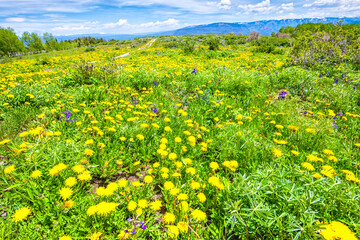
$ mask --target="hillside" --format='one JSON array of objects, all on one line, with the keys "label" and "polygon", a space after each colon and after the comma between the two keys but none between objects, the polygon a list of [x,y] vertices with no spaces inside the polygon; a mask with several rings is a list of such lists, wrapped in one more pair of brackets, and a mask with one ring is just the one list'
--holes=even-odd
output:
[{"label": "hillside", "polygon": [[345,24],[360,24],[360,17],[356,17],[354,18],[312,18],[294,19],[272,20],[268,20],[249,22],[226,23],[224,22],[200,25],[189,26],[184,28],[178,29],[172,31],[158,32],[139,34],[97,34],[61,36],[55,36],[59,40],[74,39],[80,37],[86,36],[90,36],[107,40],[113,39],[118,40],[123,40],[146,36],[178,35],[186,35],[209,34],[225,34],[233,32],[237,34],[242,33],[240,34],[247,35],[253,31],[259,32],[263,36],[270,36],[274,32],[278,32],[282,27],[286,26],[290,26],[294,27],[300,24],[309,23],[336,23],[341,20]]}]

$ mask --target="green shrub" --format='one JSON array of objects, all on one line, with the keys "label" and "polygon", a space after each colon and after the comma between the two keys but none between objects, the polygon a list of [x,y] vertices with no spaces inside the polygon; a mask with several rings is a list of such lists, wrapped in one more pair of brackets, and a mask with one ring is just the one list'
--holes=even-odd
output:
[{"label": "green shrub", "polygon": [[209,39],[206,42],[206,43],[211,51],[215,51],[220,49],[220,41],[218,37],[213,37]]}]

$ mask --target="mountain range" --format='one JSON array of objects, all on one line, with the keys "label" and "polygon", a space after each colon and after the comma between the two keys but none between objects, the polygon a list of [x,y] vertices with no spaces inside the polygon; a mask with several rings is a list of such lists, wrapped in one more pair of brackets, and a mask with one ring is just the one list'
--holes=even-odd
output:
[{"label": "mountain range", "polygon": [[102,38],[105,40],[109,40],[113,39],[118,40],[122,40],[131,39],[139,37],[150,36],[177,35],[213,34],[224,34],[231,33],[247,35],[253,31],[259,32],[263,36],[268,36],[279,31],[283,27],[290,26],[294,27],[300,24],[309,23],[336,23],[342,20],[342,24],[360,24],[360,17],[347,18],[347,17],[340,18],[336,17],[329,17],[327,18],[311,18],[293,19],[271,20],[265,20],[250,22],[241,22],[231,23],[221,22],[208,24],[189,26],[183,28],[170,31],[139,34],[87,34],[64,36],[54,36],[59,40],[68,40],[80,37],[89,36],[97,38]]}]

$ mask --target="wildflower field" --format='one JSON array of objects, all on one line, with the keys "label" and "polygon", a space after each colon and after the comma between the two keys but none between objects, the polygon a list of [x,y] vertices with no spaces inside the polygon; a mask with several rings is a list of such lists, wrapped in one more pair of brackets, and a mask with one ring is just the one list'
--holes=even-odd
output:
[{"label": "wildflower field", "polygon": [[[359,71],[344,62],[330,68],[305,68],[290,62],[291,48],[285,47],[274,53],[260,53],[253,45],[229,43],[220,38],[220,49],[212,49],[198,36],[188,37],[160,37],[142,49],[136,50],[153,38],[144,38],[120,42],[116,45],[97,45],[90,51],[84,48],[45,53],[14,58],[0,64],[0,239],[283,239],[360,239],[360,100]],[[196,42],[194,49],[188,51],[176,46],[191,39]],[[116,57],[129,52],[128,56]]]}]

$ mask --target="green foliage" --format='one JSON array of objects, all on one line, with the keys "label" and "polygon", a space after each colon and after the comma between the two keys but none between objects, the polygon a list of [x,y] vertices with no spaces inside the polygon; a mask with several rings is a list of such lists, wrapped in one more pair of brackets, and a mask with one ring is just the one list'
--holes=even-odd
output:
[{"label": "green foliage", "polygon": [[43,37],[45,41],[45,48],[47,51],[60,50],[60,45],[57,40],[58,39],[55,39],[51,33],[44,33]]},{"label": "green foliage", "polygon": [[97,50],[93,47],[87,47],[84,52],[93,52]]},{"label": "green foliage", "polygon": [[277,54],[284,54],[285,52],[283,48],[286,47],[290,47],[291,41],[291,40],[286,38],[268,37],[261,37],[257,40],[255,40],[251,42],[252,45],[257,47],[254,50],[254,52],[268,53]]},{"label": "green foliage", "polygon": [[[0,67],[0,76],[5,79],[0,100],[0,136],[12,141],[0,144],[0,186],[3,190],[0,200],[0,213],[8,217],[0,217],[0,239],[58,239],[65,235],[78,239],[90,238],[92,233],[101,231],[103,239],[118,239],[120,231],[131,228],[128,218],[146,221],[147,229],[136,229],[135,239],[170,239],[169,226],[184,221],[192,228],[186,233],[180,233],[177,239],[320,239],[318,222],[341,221],[360,237],[359,184],[351,180],[344,170],[352,171],[359,179],[359,158],[360,98],[358,84],[359,72],[344,62],[333,68],[326,65],[318,69],[314,66],[308,69],[284,64],[291,56],[284,54],[272,54],[280,47],[286,50],[291,40],[272,37],[261,37],[244,46],[237,44],[247,37],[231,35],[217,36],[220,43],[226,43],[219,51],[208,51],[208,36],[161,36],[151,48],[134,51],[127,57],[114,59],[120,52],[115,46],[99,46],[96,51],[91,53],[93,62],[80,62],[90,54],[84,52],[84,48],[23,57],[30,61],[13,59]],[[73,167],[80,164],[93,179],[88,182],[79,181],[72,187],[74,206],[67,208],[59,190],[67,185],[66,179],[80,176]],[[142,200],[150,202],[160,200],[164,206],[156,212],[146,205],[140,215],[128,209],[128,202]],[[116,203],[116,209],[106,214],[88,214],[89,208],[103,201]],[[129,180],[128,185],[102,197],[99,188],[121,179]],[[165,188],[166,181],[171,181],[179,192],[187,195],[188,210],[183,210],[178,196]],[[149,38],[120,42],[121,52],[144,45]],[[31,214],[22,221],[14,222],[13,217],[16,210],[24,206],[31,206]],[[52,177],[50,171],[57,163],[67,164],[67,168]],[[195,209],[203,210],[207,218],[203,221],[196,221],[192,215]],[[165,211],[174,213],[176,220],[170,224],[163,223]],[[181,43],[197,46],[193,54],[187,54]],[[329,176],[323,169],[330,164],[336,171],[335,176]],[[3,168],[13,163],[17,170],[8,175]],[[30,175],[36,169],[44,174],[35,180]],[[302,163],[310,161],[314,169],[309,171]],[[227,161],[236,161],[236,167],[228,168]],[[145,175],[154,177],[151,183],[144,182]],[[220,184],[214,184],[209,178],[217,176]],[[197,197],[201,192],[207,197],[203,202]],[[324,153],[325,149],[333,150],[334,156]],[[311,154],[322,160],[309,161]],[[199,188],[191,186],[194,181],[199,182]],[[85,149],[92,150],[92,154],[85,154]],[[259,49],[266,49],[261,53],[253,53]],[[176,152],[176,160],[169,157]],[[34,130],[39,127],[41,131],[36,134]],[[142,184],[136,187],[134,181]],[[219,167],[210,166],[215,162]]]},{"label": "green foliage", "polygon": [[345,62],[350,63],[359,68],[360,58],[360,38],[353,32],[348,31],[340,25],[333,26],[336,31],[326,32],[319,32],[313,33],[309,31],[305,31],[294,40],[294,46],[292,51],[293,61],[304,66],[322,65],[327,64],[333,65]]},{"label": "green foliage", "polygon": [[35,33],[24,32],[21,38],[21,39],[29,51],[33,52],[36,51],[40,51],[45,50],[45,47],[43,42],[39,36]]},{"label": "green foliage", "polygon": [[185,54],[189,54],[194,53],[195,49],[195,43],[191,41],[186,41],[183,46],[183,50]]},{"label": "green foliage", "polygon": [[9,29],[1,28],[0,29],[0,55],[10,55],[17,52],[21,52],[25,51],[25,48],[23,43],[21,42],[12,29],[8,28]]},{"label": "green foliage", "polygon": [[217,37],[209,37],[211,38],[207,39],[206,43],[208,46],[209,50],[214,51],[219,50],[220,48],[220,39]]}]

